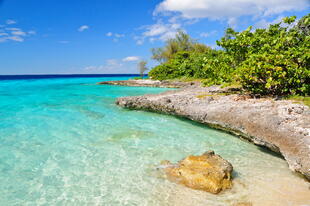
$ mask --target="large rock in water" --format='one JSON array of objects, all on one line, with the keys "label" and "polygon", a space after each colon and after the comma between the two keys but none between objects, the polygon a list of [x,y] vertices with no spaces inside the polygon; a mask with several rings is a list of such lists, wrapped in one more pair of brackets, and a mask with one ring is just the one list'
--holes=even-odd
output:
[{"label": "large rock in water", "polygon": [[215,154],[212,150],[199,156],[189,156],[179,162],[176,165],[172,164],[168,161],[163,161],[163,167],[168,179],[174,182],[182,184],[193,189],[201,190],[216,194],[225,189],[231,188],[232,184],[232,175],[231,175],[233,168],[231,164],[220,156]]}]

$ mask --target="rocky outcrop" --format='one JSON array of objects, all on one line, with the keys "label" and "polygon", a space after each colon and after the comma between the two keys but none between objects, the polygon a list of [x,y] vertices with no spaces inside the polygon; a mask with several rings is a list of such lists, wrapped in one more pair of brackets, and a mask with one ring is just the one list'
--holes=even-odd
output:
[{"label": "rocky outcrop", "polygon": [[197,82],[190,82],[172,81],[163,80],[165,81],[154,80],[151,80],[147,79],[145,80],[134,80],[116,81],[106,81],[97,83],[97,84],[110,85],[132,86],[145,87],[154,87],[173,88],[180,88],[194,85],[198,85],[201,83]]},{"label": "rocky outcrop", "polygon": [[158,112],[180,116],[218,128],[243,137],[256,144],[264,146],[283,155],[289,165],[290,169],[301,173],[310,179],[310,111],[309,107],[303,105],[292,103],[291,101],[268,99],[264,98],[256,99],[247,96],[235,94],[226,95],[217,87],[202,88],[200,87],[191,87],[177,90],[169,91],[159,94],[120,98],[115,102],[122,107],[133,109],[139,109]]},{"label": "rocky outcrop", "polygon": [[214,154],[213,150],[198,156],[189,156],[182,160],[177,164],[172,164],[168,161],[163,161],[162,165],[167,176],[169,180],[177,183],[182,184],[193,189],[201,190],[216,194],[225,189],[231,188],[232,184],[232,180],[231,176],[233,168],[229,162],[218,155]]}]

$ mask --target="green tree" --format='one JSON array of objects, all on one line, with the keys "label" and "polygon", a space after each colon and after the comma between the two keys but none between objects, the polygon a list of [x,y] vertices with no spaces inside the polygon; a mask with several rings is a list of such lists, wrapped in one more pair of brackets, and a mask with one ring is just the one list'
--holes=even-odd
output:
[{"label": "green tree", "polygon": [[210,48],[207,46],[198,42],[190,37],[190,36],[183,31],[179,30],[175,37],[175,38],[170,39],[165,43],[164,47],[151,49],[153,59],[158,61],[161,63],[167,62],[170,59],[177,53],[183,51],[191,51],[200,52],[202,53],[208,51]]},{"label": "green tree", "polygon": [[211,49],[210,47],[204,44],[196,42],[196,44],[195,42],[192,46],[194,52],[201,53],[206,53],[210,51]]},{"label": "green tree", "polygon": [[139,73],[141,78],[143,79],[144,73],[144,72],[148,70],[147,66],[146,68],[147,62],[147,61],[142,60],[140,61],[139,61],[137,66],[138,66]]}]

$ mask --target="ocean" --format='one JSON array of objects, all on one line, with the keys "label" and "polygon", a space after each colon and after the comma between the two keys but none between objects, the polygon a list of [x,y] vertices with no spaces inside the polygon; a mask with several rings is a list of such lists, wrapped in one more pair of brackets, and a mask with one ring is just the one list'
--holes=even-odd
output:
[{"label": "ocean", "polygon": [[[303,179],[289,170],[284,159],[260,147],[253,145],[234,136],[191,121],[171,116],[141,111],[132,111],[118,107],[115,103],[116,97],[140,95],[148,93],[158,93],[168,90],[164,88],[130,87],[120,86],[96,85],[97,82],[109,80],[125,80],[134,76],[111,75],[77,76],[42,75],[40,76],[0,76],[0,205],[8,206],[13,205],[104,205],[115,206],[134,205],[195,206],[204,205],[221,206],[232,205],[238,202],[250,202],[254,205],[310,205],[310,198],[309,184]],[[176,162],[189,155],[201,154],[208,150],[213,150],[224,158],[231,162],[234,167],[234,187],[217,195],[190,189],[169,181],[156,169],[162,160]]]}]

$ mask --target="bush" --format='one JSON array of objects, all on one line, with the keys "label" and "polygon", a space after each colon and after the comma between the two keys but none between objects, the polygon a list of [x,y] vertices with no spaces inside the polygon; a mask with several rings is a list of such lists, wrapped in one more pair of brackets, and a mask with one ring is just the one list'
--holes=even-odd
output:
[{"label": "bush", "polygon": [[194,52],[184,51],[183,51],[175,53],[171,59],[167,62],[162,64],[155,67],[149,72],[149,76],[153,79],[163,80],[168,79],[172,79],[182,77],[194,77],[199,78],[200,76],[200,72],[203,66],[204,60],[203,62],[204,54]]},{"label": "bush", "polygon": [[296,17],[285,17],[281,23],[271,25],[265,29],[257,29],[253,31],[251,27],[241,32],[237,32],[230,28],[226,30],[225,36],[216,43],[224,50],[214,50],[210,49],[196,50],[178,50],[170,55],[166,62],[152,69],[149,74],[153,79],[171,79],[185,77],[203,78],[206,85],[240,83],[244,89],[255,94],[270,95],[287,95],[291,94],[306,95],[310,95],[310,14],[300,19],[297,24],[294,24]]},{"label": "bush", "polygon": [[208,55],[209,56],[204,57],[203,71],[203,75],[201,75],[201,77],[205,78],[204,84],[208,86],[213,85],[219,85],[225,83],[230,83],[232,82],[236,79],[235,74],[236,76],[235,64],[234,59],[229,55],[222,51],[214,51],[213,53]]},{"label": "bush", "polygon": [[254,93],[266,95],[267,94],[275,95],[296,94],[309,94],[310,84],[310,71],[306,67],[302,67],[295,62],[289,59],[285,55],[279,54],[256,54],[249,57],[242,65],[240,72],[240,80],[242,85],[245,89],[250,91]]},{"label": "bush", "polygon": [[224,38],[217,42],[219,46],[222,46],[227,54],[231,56],[236,64],[236,69],[238,77],[244,89],[254,93],[266,95],[266,94],[275,95],[296,94],[309,95],[309,90],[310,78],[309,74],[310,50],[310,38],[305,28],[309,28],[310,18],[310,14],[300,20],[296,27],[291,26],[294,22],[296,17],[285,17],[282,22],[277,24],[271,25],[266,29],[257,29],[251,32],[251,27],[242,32],[236,32],[231,29],[228,29]]},{"label": "bush", "polygon": [[[295,17],[284,18],[283,22],[287,24],[287,26],[282,26],[279,24],[272,25],[267,29],[257,30],[251,34],[252,39],[247,46],[247,52],[244,56],[247,58],[241,64],[239,68],[240,74],[239,74],[241,83],[244,88],[254,93],[263,94],[279,95],[294,94],[298,94],[309,95],[310,75],[309,65],[310,59],[310,38],[298,29],[294,28],[290,29],[290,25],[295,21]],[[241,32],[234,41],[242,40],[243,36],[247,36],[246,32]]]},{"label": "bush", "polygon": [[193,52],[179,52],[174,56],[176,57],[171,60],[171,64],[176,66],[179,71],[179,74],[182,76],[188,77],[203,78],[200,73],[203,67],[204,59],[205,54]]},{"label": "bush", "polygon": [[175,68],[168,64],[162,64],[153,68],[148,74],[148,75],[150,78],[160,80],[173,79],[181,76]]}]

